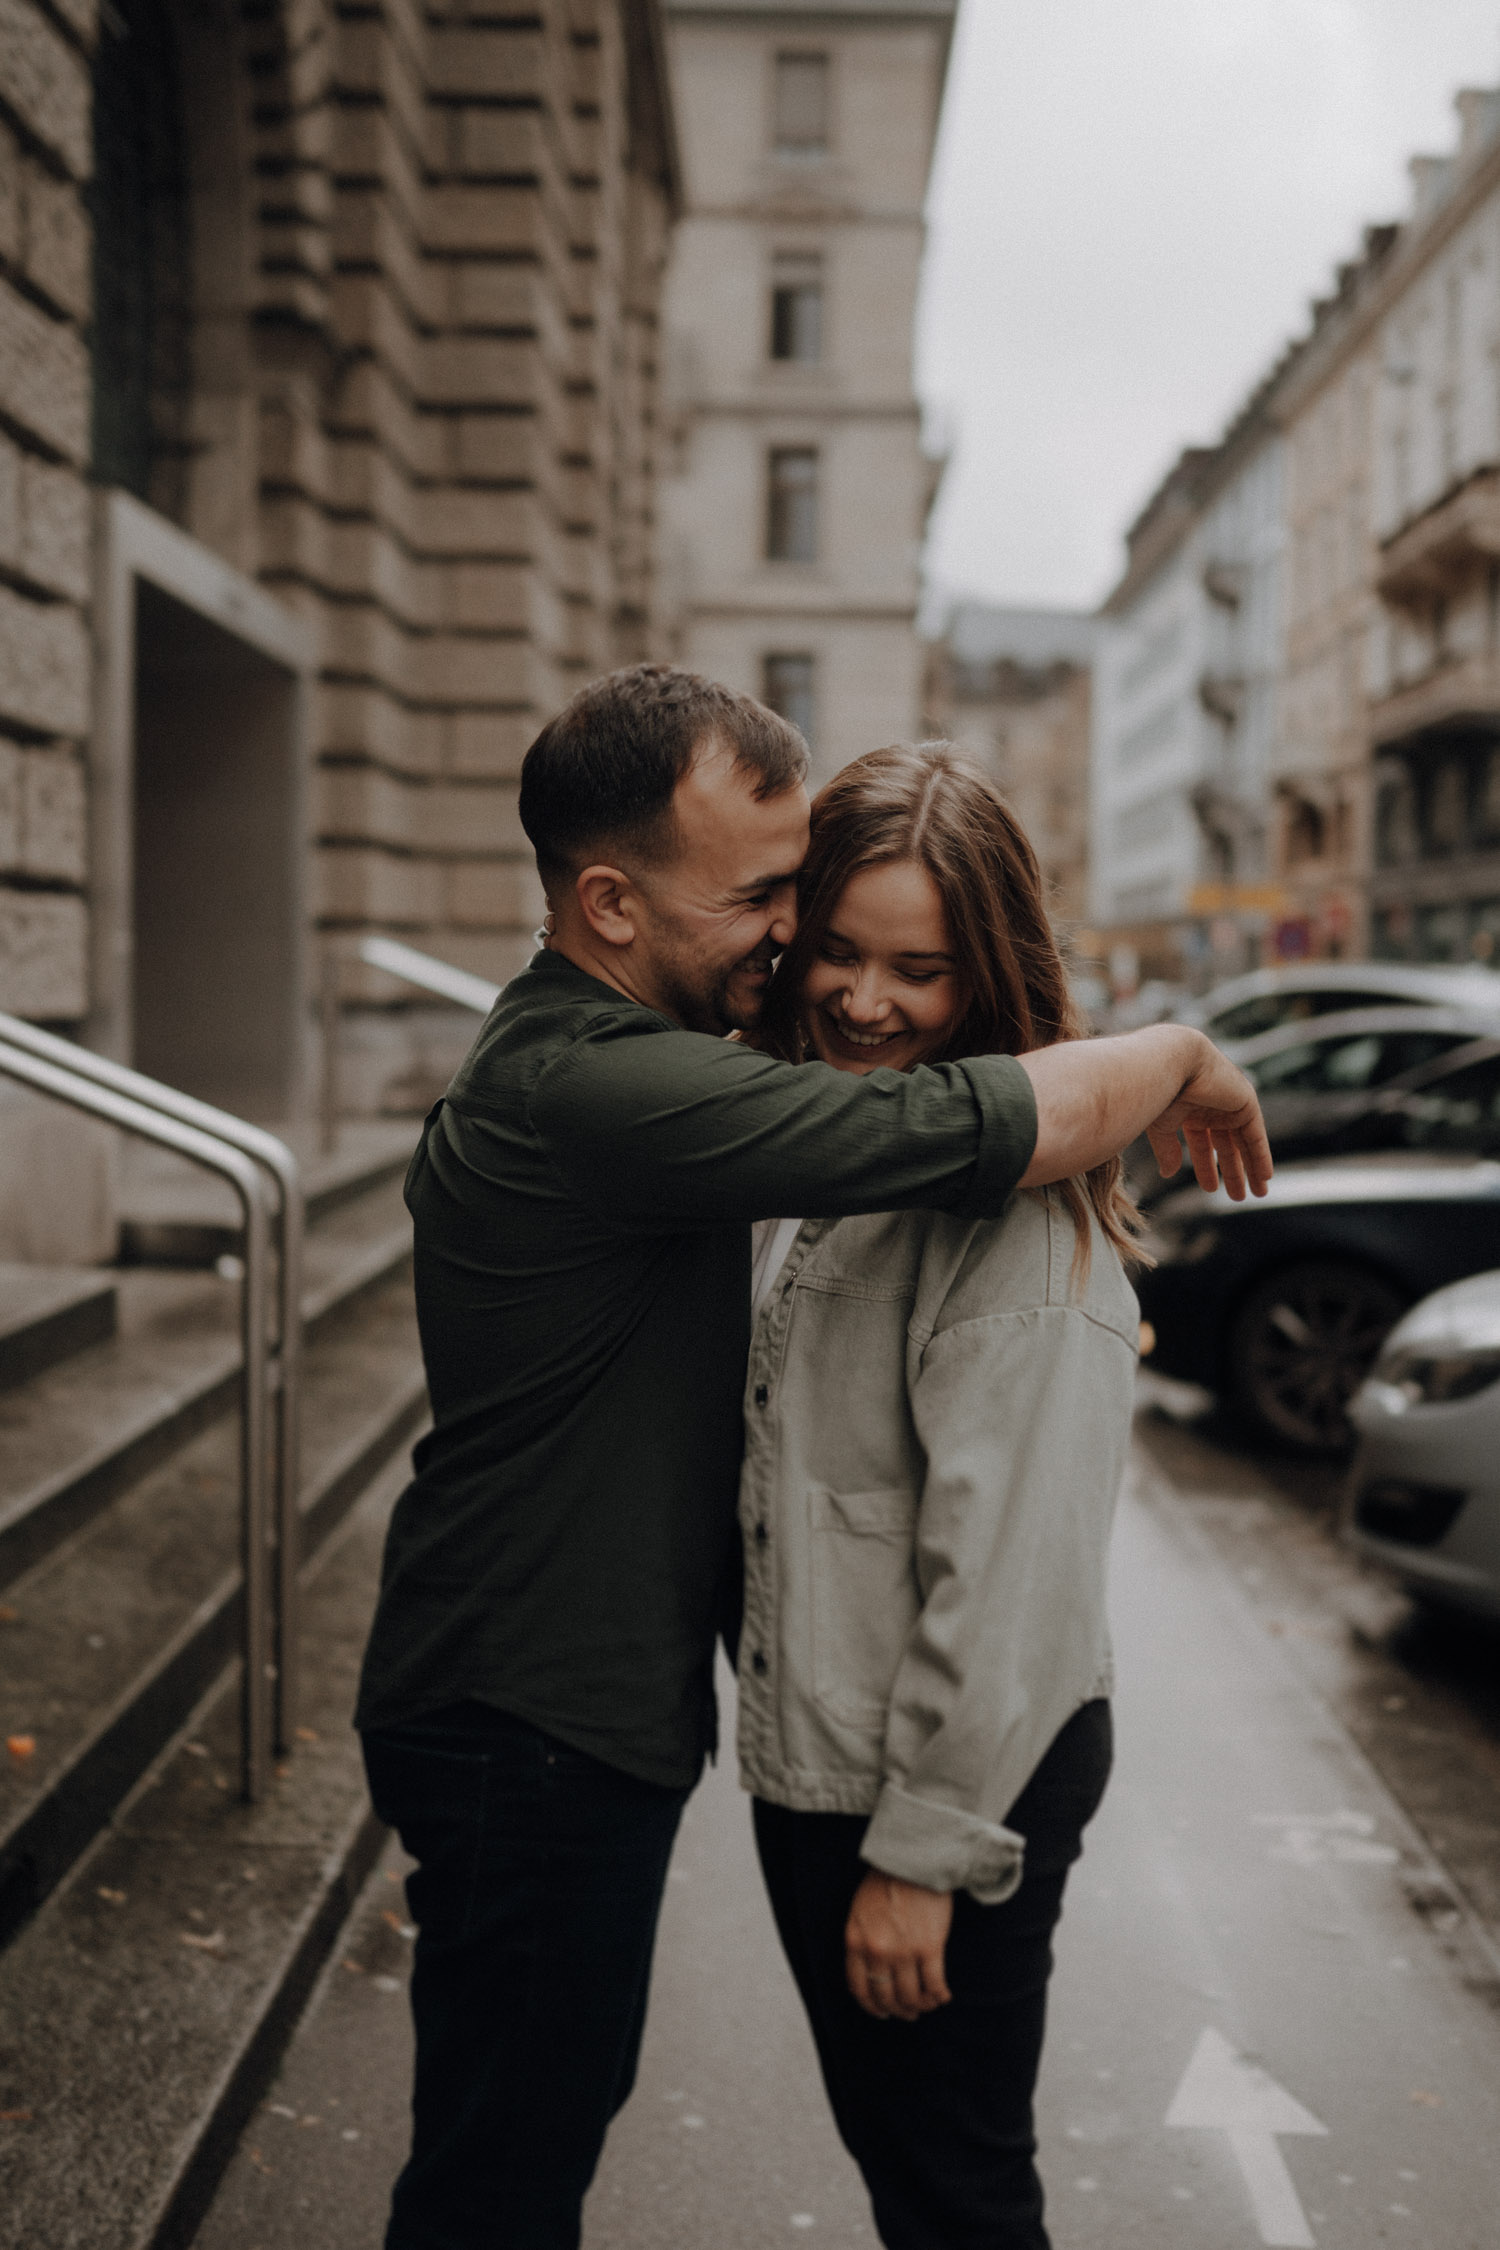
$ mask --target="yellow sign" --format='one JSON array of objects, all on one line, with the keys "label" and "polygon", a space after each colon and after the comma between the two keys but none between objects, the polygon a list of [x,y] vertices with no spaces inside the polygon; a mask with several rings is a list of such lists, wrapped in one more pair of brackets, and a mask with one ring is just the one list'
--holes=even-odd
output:
[{"label": "yellow sign", "polygon": [[1188,892],[1187,912],[1196,915],[1232,914],[1236,912],[1285,913],[1288,902],[1284,889],[1278,884],[1198,884]]}]

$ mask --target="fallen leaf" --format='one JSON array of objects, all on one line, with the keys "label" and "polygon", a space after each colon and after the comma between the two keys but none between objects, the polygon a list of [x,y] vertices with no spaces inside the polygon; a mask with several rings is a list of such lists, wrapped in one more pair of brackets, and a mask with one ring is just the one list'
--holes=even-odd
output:
[{"label": "fallen leaf", "polygon": [[280,2103],[273,2103],[268,2105],[269,2113],[294,2121],[297,2115],[296,2111],[290,2106]]},{"label": "fallen leaf", "polygon": [[106,1885],[98,1885],[96,1894],[101,1898],[113,1904],[120,1905],[126,1903],[127,1893],[122,1889],[113,1888]]},{"label": "fallen leaf", "polygon": [[189,1741],[184,1746],[188,1754],[201,1758],[206,1758],[210,1754],[207,1745],[197,1741]]},{"label": "fallen leaf", "polygon": [[409,1941],[416,1937],[416,1926],[404,1921],[394,1910],[382,1910],[382,1920],[387,1924],[402,1938]]},{"label": "fallen leaf", "polygon": [[6,1746],[10,1755],[18,1761],[25,1761],[34,1755],[36,1748],[36,1738],[29,1734],[14,1734],[6,1737]]},{"label": "fallen leaf", "polygon": [[1412,2102],[1423,2106],[1436,2107],[1441,2105],[1441,2098],[1437,2093],[1426,2090],[1419,2089],[1412,2091],[1410,2098]]},{"label": "fallen leaf", "polygon": [[17,1622],[18,1612],[12,1607],[8,1605],[0,1605],[0,1624],[7,1624]]},{"label": "fallen leaf", "polygon": [[316,1730],[306,1726],[298,1726],[295,1730],[295,1739],[301,1742],[309,1743],[319,1741],[320,1737]]},{"label": "fallen leaf", "polygon": [[191,1948],[206,1952],[217,1952],[223,1949],[227,1941],[222,1930],[216,1930],[208,1935],[200,1935],[194,1932],[179,1932],[179,1942]]},{"label": "fallen leaf", "polygon": [[361,1974],[365,1973],[364,1965],[353,1959],[345,1957],[340,1964],[346,1971]]},{"label": "fallen leaf", "polygon": [[0,2110],[0,2121],[7,2122],[30,2122],[33,2118],[33,2111],[28,2107]]}]

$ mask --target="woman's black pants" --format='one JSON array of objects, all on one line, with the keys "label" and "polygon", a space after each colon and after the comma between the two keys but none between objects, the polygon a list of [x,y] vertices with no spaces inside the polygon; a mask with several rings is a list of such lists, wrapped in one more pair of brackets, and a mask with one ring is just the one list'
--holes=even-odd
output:
[{"label": "woman's black pants", "polygon": [[781,1940],[807,2009],[838,2130],[865,2177],[881,2241],[890,2250],[1048,2250],[1033,2121],[1033,2097],[1042,2046],[1054,1933],[1068,1872],[1107,1784],[1112,1746],[1109,1704],[1099,1699],[1082,1707],[1058,1735],[1005,1823],[1027,1838],[1022,1885],[1003,1905],[980,1906],[966,1893],[957,1893],[945,1965],[952,2001],[913,2023],[872,2018],[855,2004],[845,1982],[844,1930],[853,1896],[866,1870],[860,1855],[865,1817],[791,1811],[757,1799],[753,1808],[758,1850]]}]

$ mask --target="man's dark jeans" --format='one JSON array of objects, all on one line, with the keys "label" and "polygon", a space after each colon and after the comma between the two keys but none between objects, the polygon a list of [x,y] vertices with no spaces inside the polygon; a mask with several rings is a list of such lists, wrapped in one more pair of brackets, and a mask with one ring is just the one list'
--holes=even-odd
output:
[{"label": "man's dark jeans", "polygon": [[1026,1871],[1018,1891],[1002,1905],[979,1906],[967,1893],[956,1894],[946,1965],[951,2002],[912,2023],[871,2018],[852,2001],[845,1979],[844,1926],[865,1867],[859,1857],[865,1817],[797,1812],[756,1800],[756,1838],[778,1928],[810,2019],[836,2121],[867,2182],[881,2242],[890,2250],[1048,2250],[1041,2183],[1036,2170],[1032,2102],[1042,2044],[1052,1939],[1070,1866],[1107,1783],[1112,1749],[1109,1704],[1094,1700],[1061,1730],[1007,1821],[1027,1838]]},{"label": "man's dark jeans", "polygon": [[498,1711],[469,1702],[363,1739],[373,1803],[419,1864],[406,1889],[417,1934],[411,1993],[417,2045],[412,2153],[394,2191],[386,2250],[577,2250],[583,2202],[611,2119],[634,2084],[660,1900],[685,1795],[636,1780]]}]

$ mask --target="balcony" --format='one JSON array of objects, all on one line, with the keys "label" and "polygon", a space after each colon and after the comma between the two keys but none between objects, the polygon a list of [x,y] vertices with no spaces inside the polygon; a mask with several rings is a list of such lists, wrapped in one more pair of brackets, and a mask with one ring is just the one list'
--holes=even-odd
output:
[{"label": "balcony", "polygon": [[1500,560],[1500,469],[1488,468],[1478,472],[1383,543],[1376,572],[1376,588],[1382,599],[1393,607],[1424,612],[1449,599]]},{"label": "balcony", "polygon": [[1418,678],[1403,681],[1370,702],[1371,736],[1376,745],[1396,742],[1431,727],[1466,720],[1489,720],[1500,713],[1500,660],[1478,652],[1459,658],[1444,658]]}]

